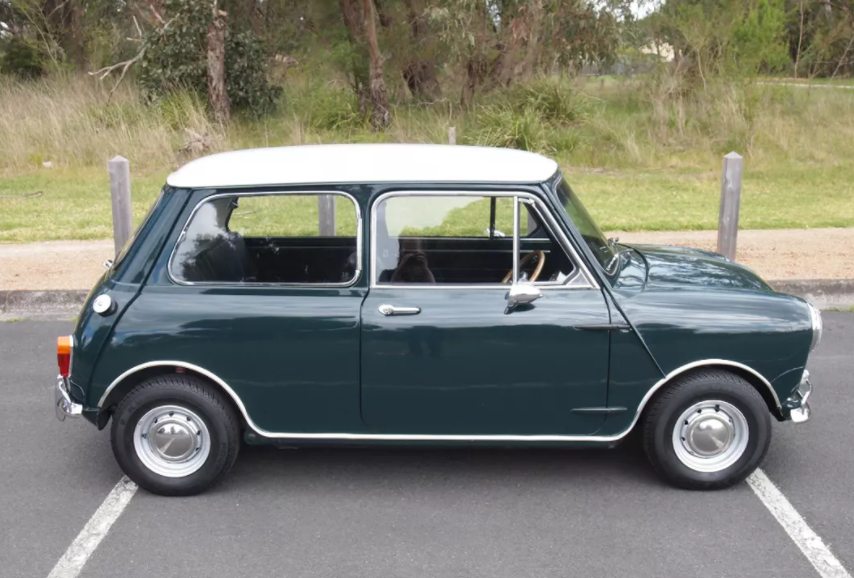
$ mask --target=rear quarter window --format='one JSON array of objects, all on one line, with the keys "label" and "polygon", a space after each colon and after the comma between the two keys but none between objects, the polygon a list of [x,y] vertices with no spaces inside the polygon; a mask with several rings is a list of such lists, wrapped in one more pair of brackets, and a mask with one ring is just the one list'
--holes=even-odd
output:
[{"label": "rear quarter window", "polygon": [[322,193],[290,193],[286,194],[252,194],[216,195],[196,206],[170,258],[170,276],[178,283],[337,285],[354,283],[359,271],[359,265],[358,208],[351,198],[342,194]]}]

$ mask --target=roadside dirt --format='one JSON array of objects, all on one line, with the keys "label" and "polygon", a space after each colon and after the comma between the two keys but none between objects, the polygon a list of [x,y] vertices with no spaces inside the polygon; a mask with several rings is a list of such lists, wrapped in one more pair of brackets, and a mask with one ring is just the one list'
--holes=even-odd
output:
[{"label": "roadside dirt", "polygon": [[[841,279],[854,278],[854,228],[827,228],[821,229],[778,230],[744,230],[738,232],[736,261],[753,269],[767,280],[818,279]],[[683,246],[715,251],[717,242],[717,231],[683,231],[679,232],[612,232],[608,236],[617,236],[624,242]]]},{"label": "roadside dirt", "polygon": [[90,289],[104,271],[103,260],[114,258],[114,241],[56,241],[26,244],[0,244],[0,290],[53,290]]},{"label": "roadside dirt", "polygon": [[[737,261],[751,267],[767,280],[854,278],[854,228],[833,229],[779,230],[745,230],[739,232]],[[104,271],[103,260],[113,258],[114,249],[112,240],[99,241],[63,241],[13,245],[0,245],[0,290],[26,290],[89,289]],[[677,231],[673,232],[610,232],[607,236],[618,236],[622,242],[673,245],[715,250],[717,231]]]}]

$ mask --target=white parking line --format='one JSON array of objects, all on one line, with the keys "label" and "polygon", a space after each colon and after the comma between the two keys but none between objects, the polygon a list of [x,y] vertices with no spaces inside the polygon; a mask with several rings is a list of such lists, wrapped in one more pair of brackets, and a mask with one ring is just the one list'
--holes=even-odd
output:
[{"label": "white parking line", "polygon": [[761,469],[757,469],[747,480],[754,492],[760,499],[823,578],[852,578],[850,575],[822,540],[809,526],[788,500]]},{"label": "white parking line", "polygon": [[47,578],[76,578],[83,568],[89,558],[107,534],[113,524],[119,517],[139,487],[124,475],[90,519],[51,571]]}]

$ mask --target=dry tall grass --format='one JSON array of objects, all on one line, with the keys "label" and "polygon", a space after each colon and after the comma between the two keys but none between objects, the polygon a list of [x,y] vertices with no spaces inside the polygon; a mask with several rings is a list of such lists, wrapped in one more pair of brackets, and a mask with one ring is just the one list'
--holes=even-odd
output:
[{"label": "dry tall grass", "polygon": [[545,79],[488,98],[464,115],[448,99],[430,106],[398,105],[392,126],[383,134],[371,134],[345,86],[289,77],[280,113],[261,119],[236,118],[227,129],[211,122],[197,97],[183,93],[151,106],[144,104],[130,81],[123,84],[108,104],[106,88],[85,77],[59,76],[27,84],[0,78],[0,173],[8,175],[33,170],[48,160],[56,166],[99,166],[118,153],[131,159],[136,170],[167,170],[187,160],[181,150],[188,141],[188,131],[209,136],[210,145],[206,152],[236,148],[324,142],[445,142],[449,125],[457,126],[459,142],[529,148],[551,154],[566,165],[614,168],[671,168],[717,169],[721,154],[733,149],[747,156],[755,168],[797,164],[811,166],[849,164],[854,155],[854,91],[761,85],[712,79],[703,91],[686,90],[686,80],[666,73],[630,80],[597,81]]},{"label": "dry tall grass", "polygon": [[[718,162],[722,154],[734,149],[750,158],[754,166],[836,164],[850,162],[854,157],[854,91],[769,85],[726,79],[712,79],[703,90],[687,90],[685,79],[670,73],[589,88],[598,96],[600,105],[590,121],[594,133],[609,136],[616,155],[609,162],[646,167],[674,166],[699,167]],[[601,158],[596,164],[611,164]]]},{"label": "dry tall grass", "polygon": [[129,157],[138,168],[168,167],[176,163],[176,154],[188,141],[189,129],[200,135],[207,135],[215,147],[224,146],[223,131],[208,119],[203,104],[190,94],[180,94],[154,106],[145,106],[131,83],[124,83],[109,102],[106,88],[88,78],[77,76],[58,76],[35,82],[20,83],[0,76],[0,168],[5,173],[31,169],[49,161],[55,166],[97,166],[117,154]]}]

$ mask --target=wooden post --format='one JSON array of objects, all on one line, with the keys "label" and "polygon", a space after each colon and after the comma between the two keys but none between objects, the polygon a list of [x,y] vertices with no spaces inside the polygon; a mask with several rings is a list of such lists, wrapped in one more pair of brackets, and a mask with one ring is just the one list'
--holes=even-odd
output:
[{"label": "wooden post", "polygon": [[121,156],[116,156],[108,162],[108,168],[110,184],[115,250],[116,255],[118,255],[132,234],[132,216],[131,195],[129,161]]},{"label": "wooden post", "polygon": [[448,143],[451,145],[456,145],[456,127],[452,126],[448,128]]},{"label": "wooden post", "polygon": [[336,236],[335,196],[336,195],[318,195],[319,225],[319,236],[324,237]]},{"label": "wooden post", "polygon": [[734,151],[724,155],[717,246],[717,251],[734,261],[736,256],[738,225],[741,193],[742,185],[743,157]]}]

